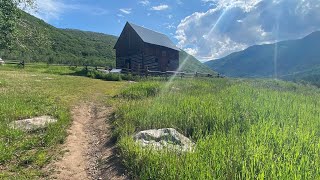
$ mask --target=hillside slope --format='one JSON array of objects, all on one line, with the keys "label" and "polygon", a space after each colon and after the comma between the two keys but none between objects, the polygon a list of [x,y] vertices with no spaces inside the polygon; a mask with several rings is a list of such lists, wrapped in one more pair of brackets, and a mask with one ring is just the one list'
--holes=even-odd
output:
[{"label": "hillside slope", "polygon": [[[23,36],[18,37],[19,41],[18,43],[12,51],[5,51],[2,55],[4,59],[23,59],[29,62],[42,62],[60,64],[74,64],[81,65],[86,64],[104,66],[115,66],[115,52],[113,48],[116,42],[118,37],[99,33],[68,29],[59,29],[52,26],[39,19],[32,16],[24,12],[21,12],[21,22],[19,23],[18,34],[23,34]],[[185,53],[187,52],[181,52],[180,62],[186,60],[185,66],[181,69],[184,71],[194,72],[195,71],[213,73],[211,69],[201,63],[195,58]]]},{"label": "hillside slope", "polygon": [[115,44],[117,37],[105,34],[66,29],[58,29],[48,24],[43,21],[21,11],[21,23],[19,23],[18,34],[23,34],[23,36],[18,37],[19,42],[11,52],[7,52],[4,54],[4,58],[9,59],[25,59],[26,61],[39,62],[44,62],[64,64],[84,64],[88,62],[93,65],[97,64],[114,65],[115,53],[113,49],[113,44]]},{"label": "hillside slope", "polygon": [[207,66],[206,65],[202,63],[197,59],[193,56],[182,50],[179,55],[180,59],[180,66],[182,66],[181,69],[182,71],[191,72],[197,72],[206,73],[217,74]]},{"label": "hillside slope", "polygon": [[237,52],[221,59],[207,62],[206,65],[219,72],[225,75],[235,77],[273,77],[276,73],[278,78],[289,74],[294,74],[298,72],[307,71],[316,67],[320,67],[320,53],[319,49],[320,45],[320,32],[315,32],[302,39],[285,41],[274,44],[261,45],[249,47],[249,48],[243,51]]}]

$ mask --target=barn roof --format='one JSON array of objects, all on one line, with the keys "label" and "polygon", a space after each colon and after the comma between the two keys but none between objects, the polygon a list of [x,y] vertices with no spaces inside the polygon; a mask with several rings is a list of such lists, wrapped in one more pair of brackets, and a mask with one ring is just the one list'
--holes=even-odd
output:
[{"label": "barn roof", "polygon": [[145,43],[147,43],[161,46],[180,51],[180,49],[176,47],[176,45],[165,35],[161,33],[157,32],[151,30],[131,23],[128,23],[135,31]]}]

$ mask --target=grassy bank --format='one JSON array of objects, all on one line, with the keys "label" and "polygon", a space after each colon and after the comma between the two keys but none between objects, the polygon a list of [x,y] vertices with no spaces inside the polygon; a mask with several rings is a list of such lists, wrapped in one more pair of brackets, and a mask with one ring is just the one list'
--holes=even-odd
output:
[{"label": "grassy bank", "polygon": [[[127,168],[132,172],[132,176],[141,179],[271,179],[319,179],[320,169],[318,165],[320,161],[320,90],[313,87],[306,87],[280,81],[258,80],[251,81],[223,79],[214,79],[210,80],[181,80],[175,81],[171,84],[160,82],[146,82],[133,85],[122,91],[120,99],[124,101],[117,112],[116,133],[120,139],[119,144]],[[142,149],[133,142],[132,135],[141,130],[172,127],[192,139],[196,144],[196,150],[191,153],[176,153],[169,151],[152,151],[148,149]]]},{"label": "grassy bank", "polygon": [[[107,82],[83,77],[60,75],[63,74],[71,74],[77,71],[76,69],[71,69],[67,67],[47,67],[44,65],[38,64],[38,65],[21,69],[10,66],[0,66],[0,179],[33,179],[38,178],[44,175],[41,169],[50,161],[52,156],[56,150],[57,145],[64,142],[66,135],[66,130],[70,123],[70,108],[78,103],[82,101],[107,101],[110,97],[115,95],[124,84],[120,82]],[[58,119],[58,123],[51,125],[46,129],[35,132],[28,133],[17,130],[9,129],[8,124],[13,121],[43,115],[49,115]]]}]

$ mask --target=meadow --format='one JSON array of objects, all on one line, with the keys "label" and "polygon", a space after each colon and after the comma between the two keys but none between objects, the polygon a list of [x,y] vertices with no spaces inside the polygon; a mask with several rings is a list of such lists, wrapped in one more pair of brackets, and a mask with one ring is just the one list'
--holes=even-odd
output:
[{"label": "meadow", "polygon": [[[73,74],[80,70],[80,68],[72,68],[61,66],[48,66],[44,64],[36,64],[22,69],[10,65],[0,66],[0,179],[35,179],[45,176],[43,169],[49,162],[57,156],[58,149],[58,145],[63,143],[67,135],[66,131],[70,124],[70,109],[79,103],[87,101],[99,101],[110,104],[113,103],[108,100],[115,95],[124,84],[121,82],[108,82],[76,76],[66,76],[66,74]],[[25,132],[9,128],[8,124],[13,121],[43,115],[49,115],[58,119],[58,123],[51,125],[46,129],[33,132]]]},{"label": "meadow", "polygon": [[[143,79],[136,83],[112,82],[78,76],[82,69],[59,66],[48,66],[44,64],[36,64],[21,70],[14,66],[0,66],[0,179],[35,179],[47,176],[43,168],[57,156],[59,145],[63,143],[67,135],[66,130],[70,124],[70,110],[73,106],[85,101],[99,101],[114,106],[115,112],[113,121],[114,129],[113,135],[117,140],[121,158],[128,171],[129,175],[134,179],[320,179],[320,173],[320,110],[319,106],[320,98],[320,89],[312,86],[304,86],[284,81],[256,79],[249,80],[243,79],[190,78],[167,81],[161,78]],[[190,138],[196,145],[192,152],[180,152],[169,150],[160,150],[144,149],[135,143],[132,137],[135,133],[141,130],[164,128],[176,128],[181,133]],[[12,121],[42,115],[51,115],[58,119],[58,123],[51,125],[46,129],[29,133],[8,128],[8,124]],[[97,79],[100,73],[90,74]],[[99,79],[106,80],[106,76]]]},{"label": "meadow", "polygon": [[[320,90],[311,86],[302,86],[292,83],[275,80],[210,79],[188,79],[186,80],[174,80],[170,82],[143,82],[132,85],[121,92],[119,96],[121,103],[116,113],[117,119],[114,123],[116,127],[115,132],[124,162],[134,178],[143,179],[320,179]],[[140,130],[164,128],[175,128],[181,133],[192,139],[196,146],[194,152],[177,152],[170,150],[155,151],[149,148],[145,149],[138,146],[133,140],[132,135]]]}]

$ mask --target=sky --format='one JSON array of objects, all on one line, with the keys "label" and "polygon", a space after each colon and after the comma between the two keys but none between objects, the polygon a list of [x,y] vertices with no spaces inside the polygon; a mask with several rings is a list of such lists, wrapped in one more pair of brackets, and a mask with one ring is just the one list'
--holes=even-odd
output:
[{"label": "sky", "polygon": [[127,21],[165,34],[180,48],[185,50],[196,57],[203,62],[214,59],[218,59],[237,51],[240,51],[252,45],[273,43],[278,41],[301,38],[315,31],[320,30],[320,0],[36,0],[36,8],[29,8],[24,10],[54,26],[60,28],[67,28],[98,32],[119,36],[124,26]]}]

